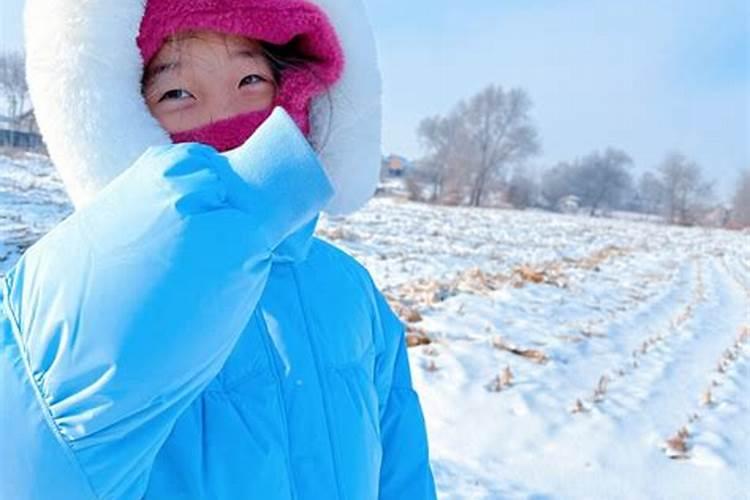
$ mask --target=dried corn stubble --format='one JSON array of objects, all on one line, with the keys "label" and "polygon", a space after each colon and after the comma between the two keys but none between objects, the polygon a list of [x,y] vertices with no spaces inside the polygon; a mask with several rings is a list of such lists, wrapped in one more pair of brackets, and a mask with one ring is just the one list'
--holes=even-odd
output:
[{"label": "dried corn stubble", "polygon": [[603,375],[600,379],[597,386],[594,391],[594,401],[598,402],[603,400],[606,394],[608,386],[609,381],[609,377]]},{"label": "dried corn stubble", "polygon": [[417,327],[412,324],[406,324],[406,339],[407,347],[413,347],[423,345],[428,345],[432,343],[432,340],[424,329]]},{"label": "dried corn stubble", "polygon": [[424,345],[428,345],[432,343],[432,341],[429,337],[422,333],[407,333],[406,337],[406,341],[407,347],[416,347]]},{"label": "dried corn stubble", "polygon": [[582,258],[573,262],[580,268],[592,270],[596,269],[605,261],[613,257],[627,255],[632,250],[621,247],[610,245],[598,251],[587,257]]},{"label": "dried corn stubble", "polygon": [[509,365],[506,365],[500,377],[500,380],[503,386],[511,386],[513,383],[513,379],[514,377]]},{"label": "dried corn stubble", "polygon": [[675,435],[667,439],[665,443],[665,451],[670,458],[675,459],[685,459],[689,457],[688,454],[689,449],[687,441],[690,435],[686,427],[682,427]]},{"label": "dried corn stubble", "polygon": [[507,342],[499,336],[495,336],[492,340],[492,344],[495,348],[507,351],[525,358],[539,364],[545,364],[549,361],[549,357],[540,350],[528,348],[523,348],[515,346]]},{"label": "dried corn stubble", "polygon": [[580,413],[585,413],[589,411],[589,410],[584,404],[581,399],[576,399],[576,401],[572,409],[571,408],[571,413],[575,414]]},{"label": "dried corn stubble", "polygon": [[512,285],[516,288],[521,288],[527,284],[546,284],[566,289],[567,285],[559,263],[555,263],[547,266],[540,270],[534,269],[527,265],[523,265],[514,269],[510,278]]},{"label": "dried corn stubble", "polygon": [[390,302],[391,307],[402,320],[408,323],[415,323],[420,321],[423,319],[421,315],[417,309],[408,306],[398,301]]},{"label": "dried corn stubble", "polygon": [[486,273],[477,267],[473,267],[464,271],[457,276],[453,282],[452,286],[454,290],[471,292],[486,293],[500,289],[505,284],[509,281],[507,277],[501,274]]},{"label": "dried corn stubble", "polygon": [[356,233],[342,226],[339,226],[331,228],[325,227],[321,227],[316,230],[316,233],[320,236],[333,241],[337,240],[358,241],[359,237]]},{"label": "dried corn stubble", "polygon": [[440,353],[432,344],[428,344],[430,345],[425,346],[422,351],[424,355],[436,357],[440,355]]}]

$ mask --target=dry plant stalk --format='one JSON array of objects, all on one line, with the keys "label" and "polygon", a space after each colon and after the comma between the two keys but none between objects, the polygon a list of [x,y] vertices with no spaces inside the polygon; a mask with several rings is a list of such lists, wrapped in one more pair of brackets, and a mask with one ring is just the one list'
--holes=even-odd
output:
[{"label": "dry plant stalk", "polygon": [[546,364],[549,360],[548,356],[540,350],[528,348],[522,348],[508,344],[499,336],[495,336],[492,341],[493,347],[510,352],[528,359],[538,364]]},{"label": "dry plant stalk", "polygon": [[356,233],[342,226],[338,226],[333,228],[323,227],[318,228],[316,232],[317,234],[326,238],[330,240],[339,240],[358,241],[359,237]]},{"label": "dry plant stalk", "polygon": [[582,329],[581,328],[580,333],[584,336],[588,338],[598,337],[599,338],[604,338],[607,336],[606,335],[600,332],[595,331],[593,328],[589,327],[588,328]]},{"label": "dry plant stalk", "polygon": [[571,409],[571,413],[575,414],[588,412],[588,410],[584,405],[581,399],[577,399],[575,403],[573,408]]},{"label": "dry plant stalk", "polygon": [[606,375],[602,375],[600,379],[594,392],[594,401],[599,401],[603,400],[606,394],[609,379]]},{"label": "dry plant stalk", "polygon": [[523,281],[538,284],[545,282],[546,277],[543,271],[537,271],[532,269],[528,266],[524,265],[514,270],[514,275],[518,277]]},{"label": "dry plant stalk", "polygon": [[511,370],[509,365],[506,365],[501,375],[500,380],[503,386],[511,386],[513,382],[513,374]]},{"label": "dry plant stalk", "polygon": [[687,440],[690,434],[686,427],[681,427],[677,434],[671,437],[666,440],[666,450],[669,457],[675,459],[683,459],[688,458],[688,447]]},{"label": "dry plant stalk", "polygon": [[415,333],[408,333],[406,336],[407,347],[416,347],[422,345],[428,345],[432,343],[431,339],[425,335],[419,333],[413,334]]},{"label": "dry plant stalk", "polygon": [[610,245],[600,250],[589,256],[573,261],[575,265],[583,269],[587,269],[589,270],[596,269],[606,260],[614,256],[622,256],[627,254],[629,250],[625,248]]},{"label": "dry plant stalk", "polygon": [[435,347],[431,345],[427,345],[423,350],[423,354],[430,356],[438,356],[439,352]]},{"label": "dry plant stalk", "polygon": [[501,392],[503,388],[503,385],[502,380],[500,375],[498,375],[493,378],[491,382],[486,385],[487,390],[491,392]]},{"label": "dry plant stalk", "polygon": [[405,322],[412,323],[418,322],[423,319],[421,315],[418,310],[401,305],[400,307],[395,308],[397,313]]},{"label": "dry plant stalk", "polygon": [[701,404],[704,406],[711,406],[715,403],[714,402],[712,395],[711,389],[707,389],[703,394]]},{"label": "dry plant stalk", "polygon": [[511,275],[512,285],[516,288],[521,288],[527,284],[546,284],[562,288],[567,287],[564,277],[560,269],[560,263],[547,264],[542,270],[536,270],[527,265],[523,265],[518,267],[513,270]]}]

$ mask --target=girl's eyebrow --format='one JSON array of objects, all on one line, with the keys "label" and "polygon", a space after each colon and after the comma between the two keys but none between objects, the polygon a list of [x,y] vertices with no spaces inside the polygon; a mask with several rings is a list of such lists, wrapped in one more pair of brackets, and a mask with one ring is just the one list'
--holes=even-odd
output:
[{"label": "girl's eyebrow", "polygon": [[182,64],[178,61],[171,61],[173,62],[162,63],[155,66],[149,70],[146,75],[145,82],[146,85],[150,84],[158,76],[170,72],[177,70]]}]

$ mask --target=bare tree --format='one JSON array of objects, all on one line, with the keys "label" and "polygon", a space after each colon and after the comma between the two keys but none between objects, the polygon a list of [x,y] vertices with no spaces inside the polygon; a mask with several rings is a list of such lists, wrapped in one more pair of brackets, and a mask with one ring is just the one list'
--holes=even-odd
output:
[{"label": "bare tree", "polygon": [[508,200],[515,208],[526,208],[532,205],[537,197],[538,187],[533,178],[527,173],[526,169],[520,167],[514,169],[514,173],[510,181],[507,190]]},{"label": "bare tree", "polygon": [[659,170],[664,188],[666,215],[671,223],[686,224],[691,224],[695,223],[699,213],[707,202],[711,199],[713,191],[713,184],[703,180],[701,169],[698,164],[690,160],[680,153],[675,152],[668,155],[660,165]]},{"label": "bare tree", "polygon": [[657,214],[662,212],[664,203],[665,193],[665,187],[658,177],[653,172],[645,172],[640,178],[638,185],[638,194],[640,202],[639,210],[649,214]]},{"label": "bare tree", "polygon": [[422,120],[417,132],[426,154],[420,162],[421,172],[414,172],[414,177],[410,183],[415,193],[422,192],[417,185],[422,181],[431,192],[428,200],[456,204],[466,203],[479,207],[488,191],[500,191],[507,187],[503,174],[507,167],[520,165],[525,159],[539,151],[539,144],[536,129],[532,126],[529,114],[531,103],[525,92],[519,89],[505,91],[499,86],[491,85],[467,101],[460,101],[447,116],[435,116]]},{"label": "bare tree", "polygon": [[733,198],[733,220],[741,226],[746,227],[750,227],[750,170],[742,171],[739,177],[739,182]]},{"label": "bare tree", "polygon": [[420,122],[417,133],[419,141],[427,153],[418,163],[418,167],[413,171],[412,184],[420,184],[426,186],[430,192],[427,201],[434,202],[444,198],[451,184],[455,185],[455,179],[460,175],[467,158],[466,141],[461,117],[454,112],[445,117],[436,116],[425,118]]},{"label": "bare tree", "polygon": [[27,82],[26,81],[24,54],[17,52],[7,52],[0,55],[0,100],[3,106],[3,114],[15,124],[16,128],[20,128],[21,119],[28,110],[26,109],[30,104]]},{"label": "bare tree", "polygon": [[510,165],[522,161],[538,152],[540,148],[537,131],[532,124],[529,114],[531,102],[524,90],[512,89],[506,93],[501,86],[490,85],[467,102],[460,102],[456,110],[463,119],[467,139],[474,161],[470,163],[471,179],[469,206],[480,206],[488,185]]},{"label": "bare tree", "polygon": [[547,170],[543,174],[541,184],[541,195],[547,202],[550,208],[556,207],[559,201],[563,198],[570,195],[574,195],[576,191],[574,186],[573,177],[571,174],[573,167],[570,163],[560,162],[555,166]]},{"label": "bare tree", "polygon": [[632,185],[632,178],[627,168],[632,165],[632,159],[623,151],[609,147],[604,153],[594,152],[579,160],[576,170],[576,178],[577,194],[585,205],[590,207],[590,215],[593,216],[603,205],[612,208],[619,208],[624,194]]},{"label": "bare tree", "polygon": [[594,152],[571,163],[561,163],[545,173],[542,183],[542,195],[554,206],[562,198],[569,195],[573,195],[579,198],[581,204],[590,208],[590,215],[594,216],[601,207],[616,208],[621,207],[624,195],[632,189],[632,177],[628,169],[632,165],[632,161],[626,153],[618,149],[608,148],[604,153]]}]

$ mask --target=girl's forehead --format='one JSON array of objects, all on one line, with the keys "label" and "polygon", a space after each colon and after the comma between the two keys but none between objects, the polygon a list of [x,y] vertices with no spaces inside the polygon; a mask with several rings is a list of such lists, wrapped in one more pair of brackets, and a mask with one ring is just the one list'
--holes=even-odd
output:
[{"label": "girl's forehead", "polygon": [[186,32],[168,38],[148,64],[148,68],[170,63],[192,54],[211,53],[220,50],[225,52],[229,56],[263,56],[262,45],[256,40],[238,36],[215,32]]},{"label": "girl's forehead", "polygon": [[229,47],[247,46],[247,47],[260,45],[258,41],[247,37],[221,32],[204,30],[189,30],[168,37],[164,44],[162,45],[162,49],[166,47],[173,47],[186,44],[199,45],[223,45]]}]

